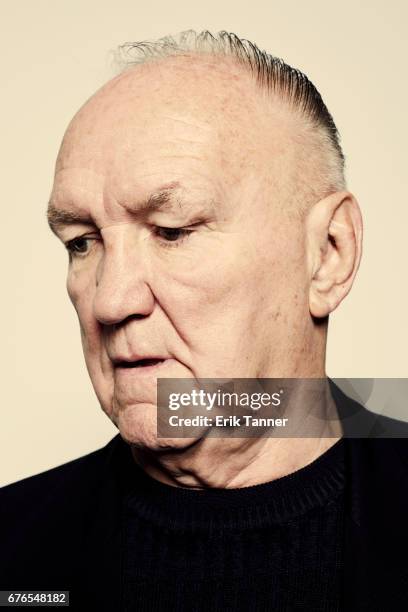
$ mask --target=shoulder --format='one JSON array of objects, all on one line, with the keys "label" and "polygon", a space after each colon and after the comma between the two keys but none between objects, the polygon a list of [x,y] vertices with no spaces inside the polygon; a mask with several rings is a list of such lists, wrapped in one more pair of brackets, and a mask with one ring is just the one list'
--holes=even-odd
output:
[{"label": "shoulder", "polygon": [[[115,499],[115,456],[122,439],[118,435],[102,448],[67,463],[33,476],[0,488],[0,540],[2,544],[2,554],[0,560],[0,580],[7,580],[7,588],[16,588],[22,583],[45,586],[58,583],[58,575],[67,576],[77,561],[78,554],[89,531],[89,527],[95,519],[101,507],[106,507],[106,512],[111,513]],[[46,576],[51,582],[44,582]]]},{"label": "shoulder", "polygon": [[383,437],[392,438],[400,438],[405,440],[405,445],[404,443],[400,444],[400,448],[406,448],[408,441],[408,424],[404,421],[399,420],[379,414],[373,413],[376,419]]},{"label": "shoulder", "polygon": [[30,499],[30,511],[33,512],[33,506],[44,506],[48,503],[56,503],[60,496],[70,498],[74,490],[77,495],[85,489],[89,492],[89,486],[103,474],[102,469],[107,462],[117,442],[117,435],[104,447],[56,467],[0,488],[0,502],[1,514],[8,511],[13,514],[23,511]]},{"label": "shoulder", "polygon": [[[329,378],[330,390],[337,406],[338,414],[342,424],[344,436],[348,438],[393,439],[401,439],[401,443],[396,446],[402,449],[407,448],[408,440],[408,423],[404,421],[398,420],[369,410],[359,403],[344,393],[336,383]],[[386,445],[387,448],[392,448],[393,445]]]}]

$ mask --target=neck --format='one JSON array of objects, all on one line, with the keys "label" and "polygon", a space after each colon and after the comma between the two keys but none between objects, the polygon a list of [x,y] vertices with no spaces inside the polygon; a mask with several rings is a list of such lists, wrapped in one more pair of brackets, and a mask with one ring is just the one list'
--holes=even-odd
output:
[{"label": "neck", "polygon": [[288,475],[311,463],[331,447],[341,438],[342,432],[337,416],[337,411],[326,380],[320,383],[319,391],[310,388],[310,381],[297,381],[292,386],[284,415],[292,424],[291,428],[282,436],[281,431],[269,430],[259,437],[244,438],[232,437],[224,438],[204,436],[185,447],[168,450],[155,451],[132,448],[135,460],[152,477],[164,483],[172,486],[196,489],[217,488],[240,488],[268,482]]}]

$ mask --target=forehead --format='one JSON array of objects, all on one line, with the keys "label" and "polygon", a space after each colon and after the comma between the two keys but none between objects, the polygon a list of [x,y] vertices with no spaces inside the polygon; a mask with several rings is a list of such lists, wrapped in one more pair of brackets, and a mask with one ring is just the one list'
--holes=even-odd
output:
[{"label": "forehead", "polygon": [[[262,102],[261,91],[247,72],[231,63],[225,64],[210,58],[185,58],[179,57],[140,65],[116,77],[99,90],[77,113],[66,132],[59,162],[66,156],[77,136],[81,136],[82,145],[96,141],[121,140],[125,147],[135,144],[134,139],[145,135],[153,142],[161,141],[164,135],[203,139],[210,134],[228,135],[231,141],[232,131],[250,137],[254,132],[253,116],[259,113]],[[163,127],[167,127],[164,134],[159,130]]]},{"label": "forehead", "polygon": [[81,108],[68,127],[58,157],[56,167],[56,181],[74,189],[90,190],[85,184],[98,186],[99,190],[110,189],[118,200],[126,200],[128,194],[143,199],[160,184],[177,182],[196,190],[216,189],[227,184],[231,187],[241,181],[246,172],[261,171],[266,159],[270,169],[274,162],[288,154],[290,147],[287,128],[288,118],[279,105],[267,103],[265,95],[248,72],[231,61],[208,57],[193,58],[177,57],[138,66],[120,75],[105,85]]}]

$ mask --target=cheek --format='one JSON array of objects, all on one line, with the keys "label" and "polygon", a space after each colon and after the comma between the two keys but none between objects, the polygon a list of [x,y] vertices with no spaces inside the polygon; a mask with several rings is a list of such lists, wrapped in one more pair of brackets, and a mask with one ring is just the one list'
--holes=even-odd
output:
[{"label": "cheek", "polygon": [[66,286],[69,297],[76,311],[79,321],[81,336],[84,351],[88,352],[92,350],[95,346],[99,344],[99,326],[93,315],[93,303],[95,291],[92,285],[84,275],[80,275],[70,271],[67,278]]},{"label": "cheek", "polygon": [[66,282],[66,288],[70,299],[75,309],[78,310],[78,306],[81,296],[83,292],[85,283],[83,277],[79,274],[71,266],[68,271]]},{"label": "cheek", "polygon": [[236,264],[225,252],[214,257],[212,252],[208,251],[195,259],[194,265],[174,267],[171,274],[157,273],[152,281],[156,293],[160,303],[166,304],[169,309],[173,310],[176,316],[179,311],[177,318],[185,319],[186,323],[191,322],[198,316],[207,321],[211,320],[209,312],[226,304],[230,300],[238,287],[240,274]]},{"label": "cheek", "polygon": [[66,284],[66,288],[70,299],[79,316],[92,308],[95,291],[94,277],[92,274],[84,272],[85,271],[78,272],[71,268],[68,272]]},{"label": "cheek", "polygon": [[157,280],[155,285],[156,295],[163,309],[182,337],[188,341],[193,350],[199,352],[209,344],[215,347],[231,340],[232,335],[237,343],[245,332],[246,328],[255,318],[259,304],[258,296],[263,290],[262,270],[247,249],[243,248],[242,242],[226,237],[222,248],[208,250],[203,257],[197,258],[195,266],[175,271],[170,275],[163,276],[160,285]]},{"label": "cheek", "polygon": [[172,272],[165,280],[163,297],[167,290],[182,311],[192,317],[200,316],[207,323],[211,321],[210,312],[217,317],[228,314],[233,317],[234,311],[244,310],[254,302],[257,294],[261,294],[274,272],[274,256],[271,248],[259,248],[255,239],[248,236],[249,232],[232,232],[223,235],[219,234],[209,237],[201,248],[190,252],[188,257],[175,261]]}]

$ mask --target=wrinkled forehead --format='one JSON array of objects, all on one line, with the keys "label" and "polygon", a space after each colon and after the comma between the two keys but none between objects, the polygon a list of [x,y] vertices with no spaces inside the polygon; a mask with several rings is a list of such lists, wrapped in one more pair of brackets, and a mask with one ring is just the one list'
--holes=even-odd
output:
[{"label": "wrinkled forehead", "polygon": [[84,164],[96,171],[102,162],[110,167],[120,156],[121,164],[132,154],[133,159],[160,152],[169,154],[176,147],[178,151],[206,153],[208,159],[220,155],[233,162],[235,157],[240,164],[247,151],[252,157],[255,150],[261,152],[266,145],[270,148],[274,142],[278,148],[282,130],[276,129],[272,141],[265,133],[265,128],[271,120],[270,105],[265,104],[265,95],[248,72],[232,62],[215,58],[191,58],[177,57],[140,65],[120,75],[105,85],[80,109],[67,130],[57,161],[57,170],[68,165]]},{"label": "wrinkled forehead", "polygon": [[265,101],[265,97],[251,75],[238,66],[218,62],[211,58],[169,58],[156,63],[141,65],[117,77],[105,85],[81,108],[68,127],[57,160],[54,196],[84,188],[93,196],[96,190],[84,186],[90,181],[98,184],[98,189],[104,189],[115,194],[115,199],[125,202],[129,194],[138,195],[142,199],[162,184],[179,183],[198,193],[205,191],[217,199],[224,191],[237,189],[247,176],[261,175],[264,170],[270,174],[289,153],[291,145],[286,124],[286,114]]}]

